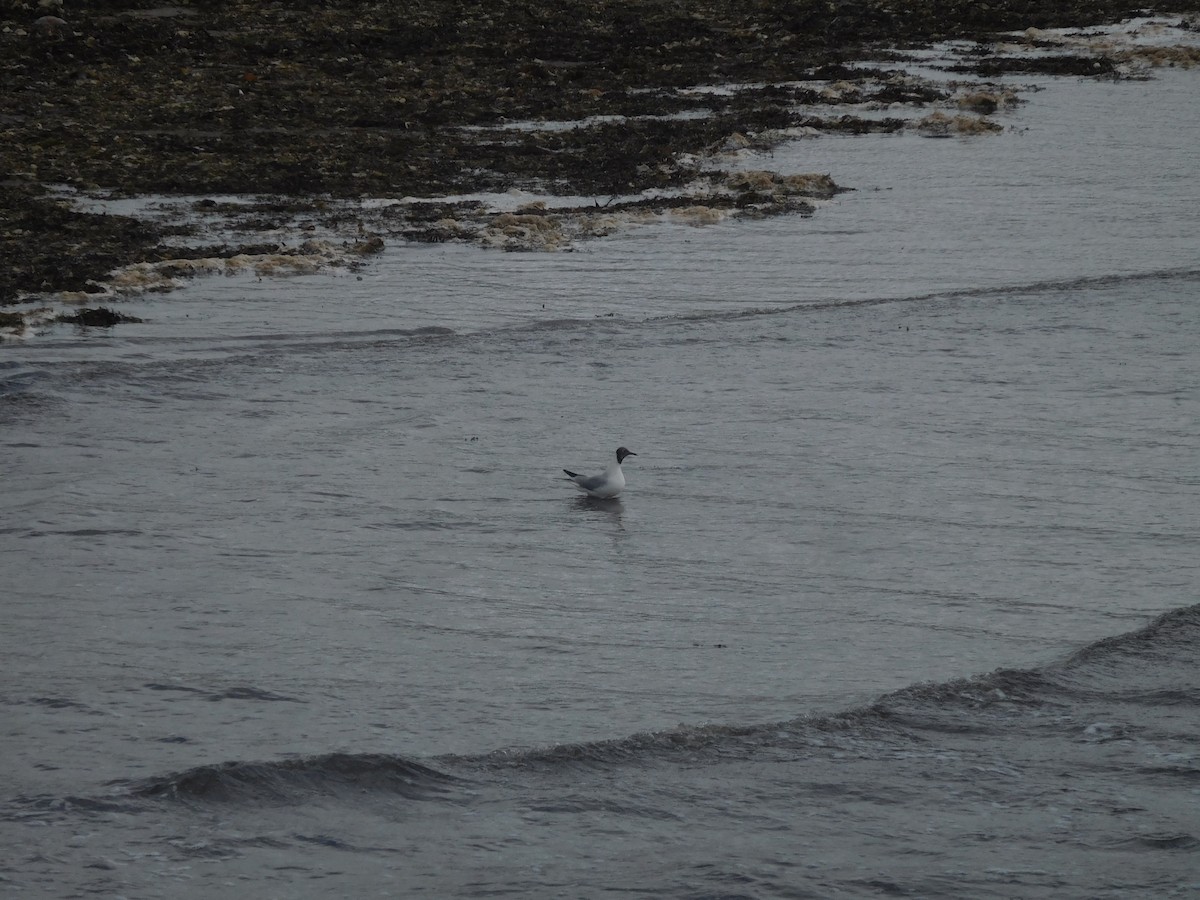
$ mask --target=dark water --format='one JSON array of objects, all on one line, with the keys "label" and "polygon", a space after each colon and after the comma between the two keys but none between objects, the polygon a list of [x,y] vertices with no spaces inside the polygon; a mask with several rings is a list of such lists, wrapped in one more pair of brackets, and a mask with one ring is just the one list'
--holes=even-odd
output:
[{"label": "dark water", "polygon": [[933,897],[1194,896],[1200,888],[1194,864],[1197,847],[1197,648],[1200,644],[1200,605],[1166,614],[1142,630],[1093,643],[1053,665],[901,690],[841,713],[747,726],[695,726],[595,743],[419,761],[397,755],[338,753],[262,762],[234,761],[116,785],[90,797],[24,797],[5,803],[4,816],[19,841],[21,892],[55,894],[66,883],[82,894],[169,896],[249,895],[591,896],[615,891],[647,896],[715,897],[908,895]]},{"label": "dark water", "polygon": [[[846,145],[848,167],[894,174],[906,218],[884,190],[851,195],[809,220],[635,232],[563,257],[486,254],[464,248],[394,253],[375,274],[261,283],[209,282],[145,304],[150,324],[105,335],[65,332],[0,351],[1,551],[4,559],[0,888],[22,897],[602,896],[743,897],[1183,897],[1199,895],[1200,805],[1197,548],[1200,541],[1200,266],[1192,238],[1200,195],[1186,146],[1200,119],[1179,115],[1135,152],[1154,105],[1195,107],[1192,75],[1177,73],[1152,83],[1049,88],[992,144],[895,140]],[[620,502],[581,502],[559,470],[601,468],[619,443],[636,450]],[[1105,118],[1082,179],[1068,110]],[[280,311],[323,307],[333,328]],[[1121,175],[1146,188],[1115,202]]]}]

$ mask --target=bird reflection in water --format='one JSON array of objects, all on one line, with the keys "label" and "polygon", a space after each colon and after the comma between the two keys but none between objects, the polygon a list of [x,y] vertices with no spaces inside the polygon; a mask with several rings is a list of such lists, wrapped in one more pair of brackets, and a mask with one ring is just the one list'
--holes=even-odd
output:
[{"label": "bird reflection in water", "polygon": [[624,508],[622,501],[616,498],[601,499],[588,496],[582,496],[571,499],[570,503],[572,508],[577,511],[590,513],[606,517],[621,530],[624,530],[622,519]]}]

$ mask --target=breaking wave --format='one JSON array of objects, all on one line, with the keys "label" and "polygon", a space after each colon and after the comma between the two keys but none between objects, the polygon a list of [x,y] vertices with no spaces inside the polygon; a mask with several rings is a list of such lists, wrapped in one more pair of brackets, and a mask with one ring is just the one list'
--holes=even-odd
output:
[{"label": "breaking wave", "polygon": [[[762,724],[702,724],[627,736],[620,739],[495,752],[477,756],[441,756],[423,763],[397,755],[338,753],[263,762],[234,761],[197,767],[164,777],[114,783],[114,793],[104,798],[25,798],[17,806],[106,810],[162,802],[221,804],[301,803],[326,798],[397,797],[414,801],[453,801],[469,795],[472,786],[507,773],[524,777],[567,776],[574,772],[660,764],[717,764],[728,760],[803,759],[813,752],[893,754],[927,746],[946,734],[999,736],[1017,726],[1028,732],[1075,741],[1102,741],[1125,735],[1119,727],[1093,720],[1095,709],[1136,708],[1133,719],[1151,722],[1160,708],[1200,707],[1200,680],[1196,663],[1200,640],[1200,604],[1165,613],[1139,630],[1099,640],[1050,665],[1030,670],[1003,669],[973,678],[918,684],[884,695],[868,705],[837,713]],[[1171,775],[1192,783],[1200,771],[1176,766]]]}]

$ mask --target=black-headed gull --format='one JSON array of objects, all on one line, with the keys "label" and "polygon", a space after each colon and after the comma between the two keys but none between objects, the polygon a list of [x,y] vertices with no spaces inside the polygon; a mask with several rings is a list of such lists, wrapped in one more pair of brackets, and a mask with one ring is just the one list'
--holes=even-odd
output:
[{"label": "black-headed gull", "polygon": [[608,499],[616,496],[622,491],[626,484],[621,465],[626,457],[638,455],[624,447],[616,449],[616,462],[600,475],[584,476],[563,468],[568,480],[573,482],[579,489],[585,492],[591,497],[602,499]]}]

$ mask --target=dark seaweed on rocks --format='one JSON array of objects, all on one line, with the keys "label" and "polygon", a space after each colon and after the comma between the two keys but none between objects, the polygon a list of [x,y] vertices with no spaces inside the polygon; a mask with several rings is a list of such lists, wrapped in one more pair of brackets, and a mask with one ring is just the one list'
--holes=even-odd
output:
[{"label": "dark seaweed on rocks", "polygon": [[93,280],[132,258],[138,258],[157,243],[157,232],[153,226],[132,218],[75,212],[65,203],[48,197],[36,185],[0,184],[0,306],[16,300],[22,292],[54,290],[98,291]]},{"label": "dark seaweed on rocks", "polygon": [[[938,0],[898,3],[891,0],[565,0],[537,5],[504,0],[298,1],[200,0],[168,4],[145,0],[76,0],[63,7],[61,22],[34,24],[44,12],[33,0],[0,1],[0,304],[40,290],[83,289],[119,264],[140,261],[157,241],[152,225],[73,213],[40,196],[35,186],[58,184],[128,193],[254,193],[312,197],[425,196],[526,184],[564,193],[598,195],[682,184],[694,173],[674,161],[731,134],[786,124],[794,92],[767,88],[739,98],[695,100],[716,114],[711,119],[632,119],[613,126],[499,135],[491,126],[525,120],[573,120],[596,115],[663,115],[690,108],[673,89],[698,84],[862,77],[841,65],[865,47],[896,48],[948,37],[986,41],[996,30],[1110,22],[1139,11],[1139,4],[1124,1]],[[1193,10],[1196,0],[1166,0],[1160,10]],[[902,103],[933,99],[898,95]]]},{"label": "dark seaweed on rocks", "polygon": [[987,78],[1010,74],[1029,74],[1071,76],[1092,76],[1111,75],[1117,69],[1112,59],[1087,56],[1051,56],[1039,58],[989,58],[975,63],[951,67],[952,71],[972,73]]},{"label": "dark seaweed on rocks", "polygon": [[69,323],[87,327],[109,327],[122,323],[138,323],[143,321],[142,319],[101,306],[94,308],[85,308],[71,314],[63,314],[58,317],[59,322]]}]

